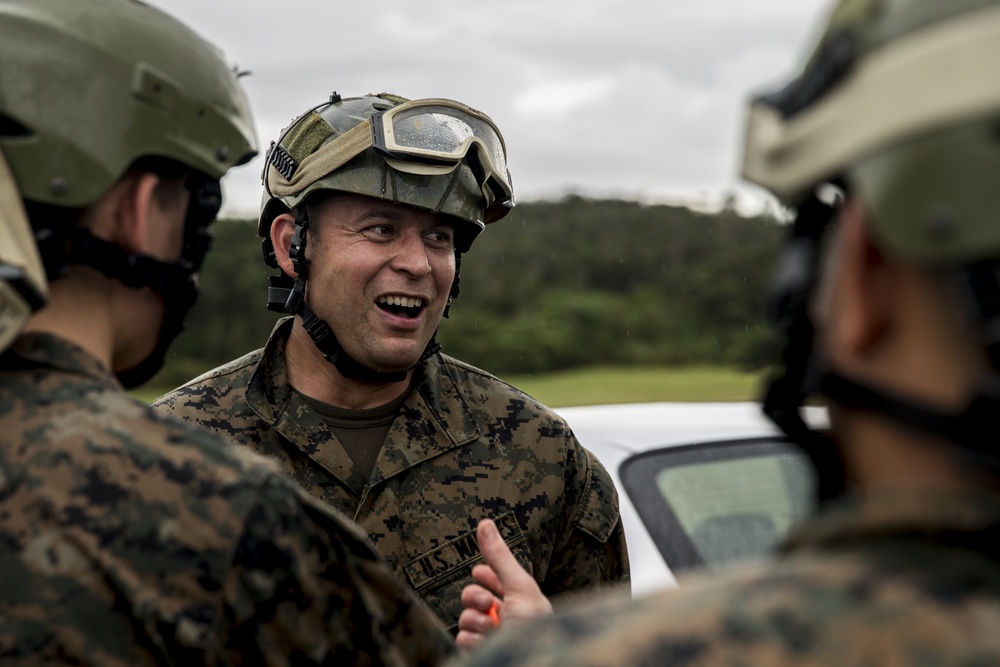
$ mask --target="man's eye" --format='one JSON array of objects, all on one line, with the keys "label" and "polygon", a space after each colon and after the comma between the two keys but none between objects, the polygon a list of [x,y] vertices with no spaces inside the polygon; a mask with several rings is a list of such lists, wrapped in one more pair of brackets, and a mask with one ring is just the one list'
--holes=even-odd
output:
[{"label": "man's eye", "polygon": [[441,244],[450,244],[453,239],[453,235],[450,231],[440,230],[434,230],[427,233],[427,237],[433,242]]},{"label": "man's eye", "polygon": [[388,237],[392,235],[393,231],[392,227],[389,225],[374,225],[365,229],[366,233],[376,237]]}]

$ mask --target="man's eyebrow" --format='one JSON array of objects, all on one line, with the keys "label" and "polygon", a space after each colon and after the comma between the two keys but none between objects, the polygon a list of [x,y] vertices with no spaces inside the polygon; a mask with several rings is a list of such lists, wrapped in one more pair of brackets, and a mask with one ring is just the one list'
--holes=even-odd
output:
[{"label": "man's eyebrow", "polygon": [[356,219],[360,221],[365,221],[374,219],[393,220],[398,220],[403,216],[403,212],[391,206],[376,206],[365,212]]}]

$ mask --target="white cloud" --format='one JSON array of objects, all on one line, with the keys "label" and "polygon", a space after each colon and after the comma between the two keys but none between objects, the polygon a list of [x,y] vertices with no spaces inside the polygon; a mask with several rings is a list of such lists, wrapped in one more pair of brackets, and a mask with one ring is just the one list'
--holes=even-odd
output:
[{"label": "white cloud", "polygon": [[519,114],[532,117],[545,116],[562,116],[571,111],[608,95],[615,85],[614,80],[608,77],[596,78],[598,79],[555,80],[539,81],[513,97],[513,108]]},{"label": "white cloud", "polygon": [[[500,4],[447,0],[427,4],[388,0],[377,5],[309,0],[147,0],[187,22],[253,75],[244,80],[256,114],[261,143],[264,148],[288,121],[335,90],[347,96],[385,90],[412,97],[449,96],[486,112],[497,122],[506,137],[519,200],[574,192],[596,196],[691,198],[701,202],[719,199],[739,186],[738,165],[744,109],[751,93],[775,86],[790,75],[813,34],[825,0],[508,0]],[[227,214],[256,214],[260,195],[261,159],[233,173],[224,181]]]}]

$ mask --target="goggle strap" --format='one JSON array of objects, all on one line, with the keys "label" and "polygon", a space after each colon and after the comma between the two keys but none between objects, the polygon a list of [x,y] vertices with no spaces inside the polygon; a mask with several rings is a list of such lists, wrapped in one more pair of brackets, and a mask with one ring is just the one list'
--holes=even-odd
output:
[{"label": "goggle strap", "polygon": [[295,194],[324,176],[337,170],[369,148],[373,146],[371,124],[365,121],[351,129],[304,158],[291,179],[285,179],[272,165],[268,165],[268,187],[273,196],[287,196]]}]

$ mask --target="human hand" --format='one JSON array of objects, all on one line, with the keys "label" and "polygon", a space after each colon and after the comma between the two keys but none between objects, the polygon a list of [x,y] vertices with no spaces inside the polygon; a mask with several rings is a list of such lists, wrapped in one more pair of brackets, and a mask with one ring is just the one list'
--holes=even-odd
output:
[{"label": "human hand", "polygon": [[477,525],[477,537],[485,562],[474,567],[471,574],[477,583],[468,585],[462,590],[461,598],[463,609],[459,619],[459,632],[455,641],[461,648],[471,648],[479,644],[502,623],[528,619],[552,613],[552,605],[542,592],[533,577],[522,567],[501,537],[493,521],[485,518]]}]

